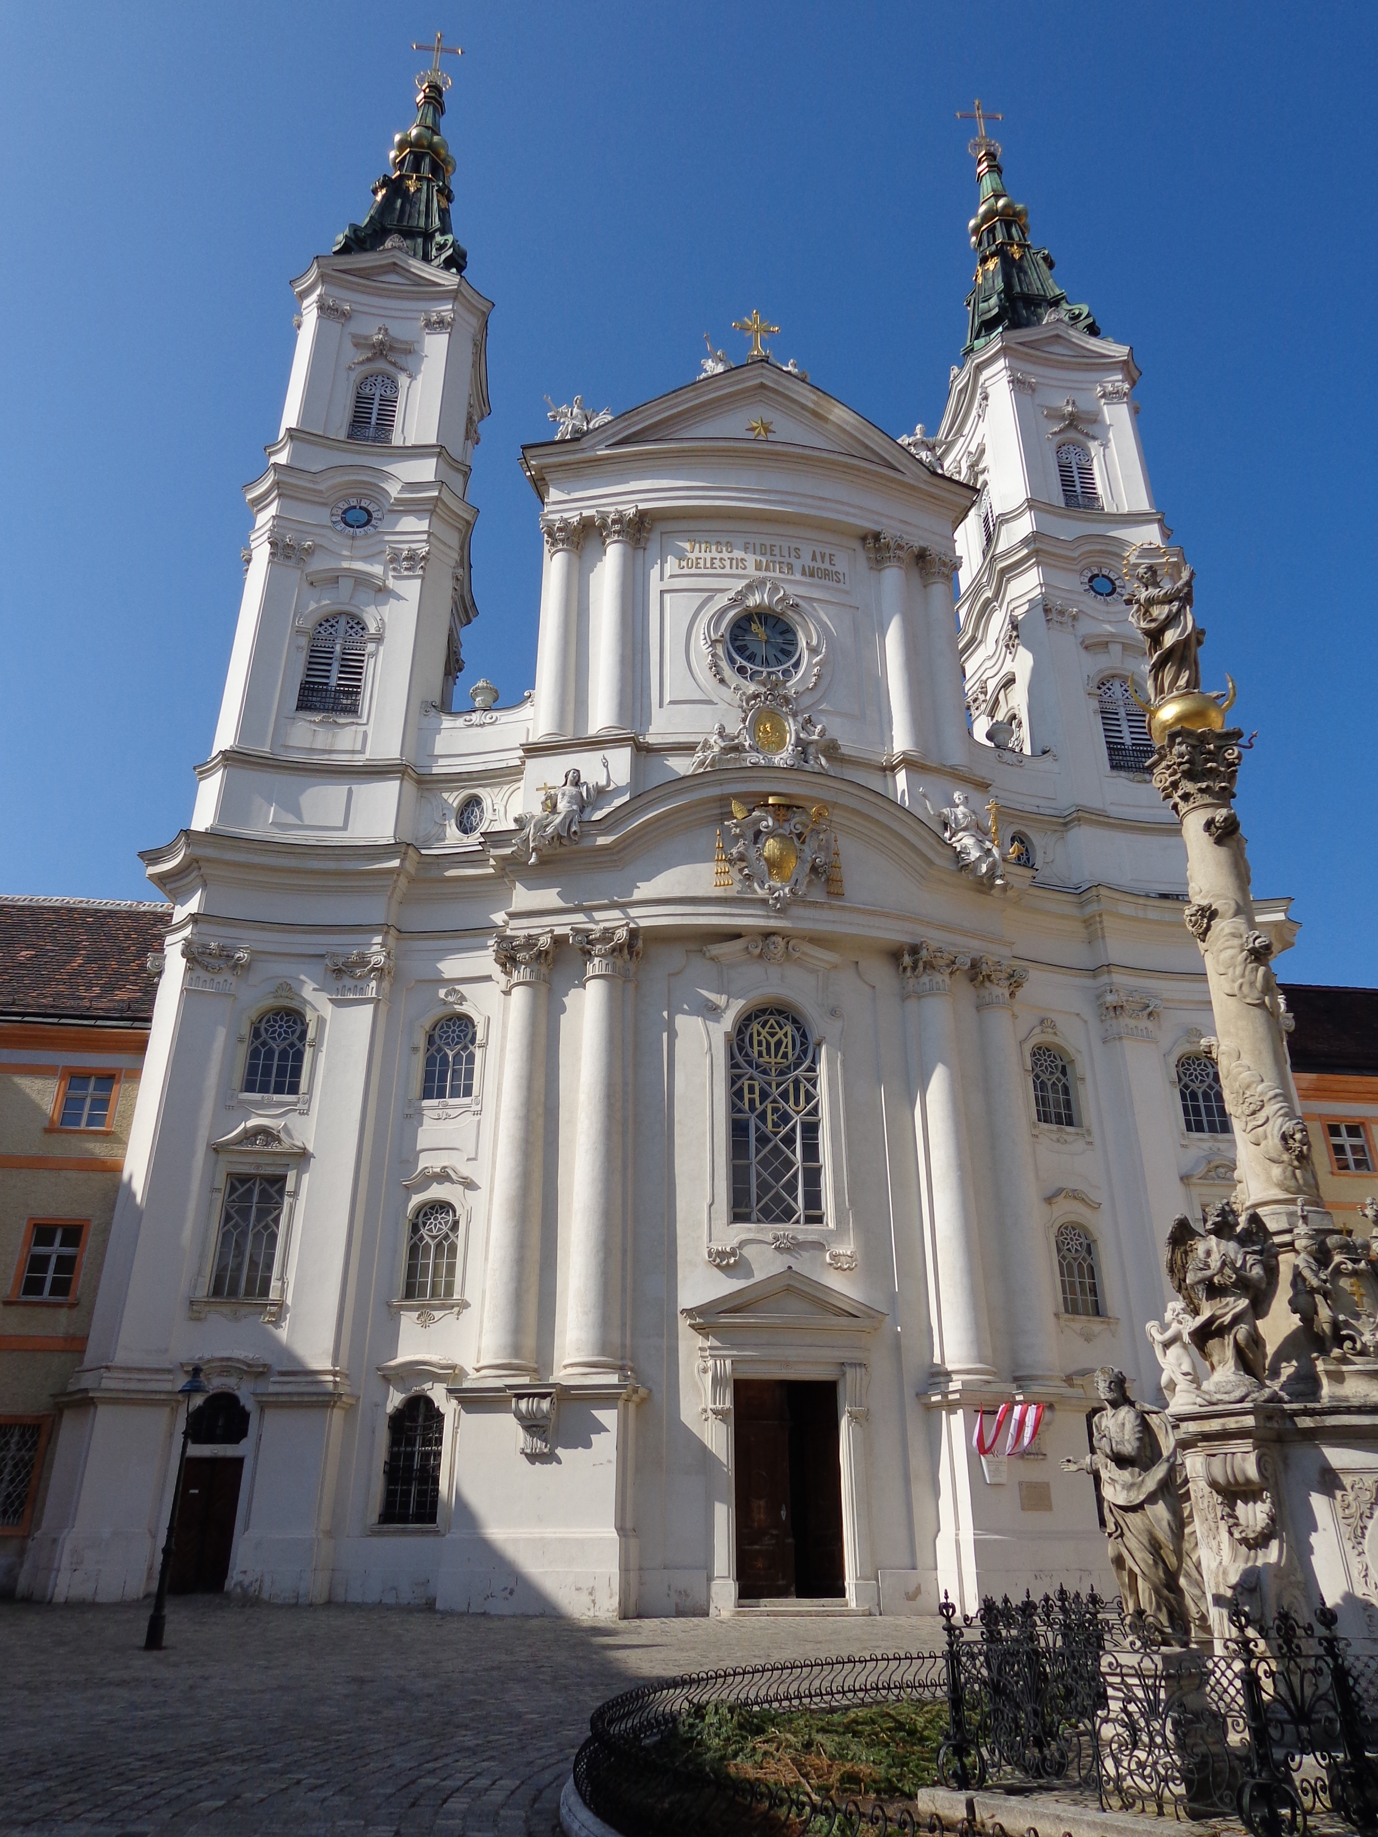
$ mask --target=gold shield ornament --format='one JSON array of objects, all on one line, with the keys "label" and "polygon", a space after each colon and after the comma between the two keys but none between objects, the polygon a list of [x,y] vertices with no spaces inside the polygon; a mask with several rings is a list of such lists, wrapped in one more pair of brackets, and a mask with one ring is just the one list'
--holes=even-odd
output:
[{"label": "gold shield ornament", "polygon": [[766,839],[761,849],[771,882],[781,885],[789,883],[799,861],[799,850],[793,839],[786,834],[776,833]]}]

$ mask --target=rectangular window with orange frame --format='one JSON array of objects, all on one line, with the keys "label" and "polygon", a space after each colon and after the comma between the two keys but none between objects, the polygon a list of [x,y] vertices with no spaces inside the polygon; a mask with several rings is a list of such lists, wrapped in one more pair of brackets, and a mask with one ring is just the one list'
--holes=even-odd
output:
[{"label": "rectangular window with orange frame", "polygon": [[90,1228],[90,1220],[33,1218],[28,1221],[8,1300],[12,1303],[46,1304],[72,1306],[77,1302],[80,1276]]},{"label": "rectangular window with orange frame", "polygon": [[109,1133],[113,1130],[121,1080],[121,1072],[101,1069],[72,1067],[63,1069],[59,1077],[57,1093],[48,1125],[48,1131]]},{"label": "rectangular window with orange frame", "polygon": [[1374,1161],[1366,1126],[1361,1120],[1349,1121],[1326,1121],[1325,1128],[1334,1171],[1338,1173],[1373,1173]]},{"label": "rectangular window with orange frame", "polygon": [[51,1416],[0,1416],[0,1536],[27,1536],[31,1528],[46,1447],[53,1420]]}]

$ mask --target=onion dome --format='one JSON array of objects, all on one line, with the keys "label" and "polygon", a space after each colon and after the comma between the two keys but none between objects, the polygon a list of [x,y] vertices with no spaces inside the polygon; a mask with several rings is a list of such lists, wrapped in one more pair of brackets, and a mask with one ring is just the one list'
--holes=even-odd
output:
[{"label": "onion dome", "polygon": [[975,352],[1002,330],[1035,326],[1057,318],[1092,337],[1101,334],[1088,305],[1070,305],[1064,292],[1052,281],[1053,259],[1047,250],[1033,246],[1028,236],[1028,207],[1014,202],[1005,189],[1000,161],[1001,145],[983,133],[969,143],[969,151],[977,161],[978,207],[967,228],[978,259],[972,291],[968,296],[969,332],[962,356]]},{"label": "onion dome", "polygon": [[391,169],[373,184],[374,204],[363,224],[353,224],[334,242],[333,254],[363,253],[385,247],[399,247],[416,259],[454,273],[464,273],[468,256],[453,235],[450,210],[454,195],[449,183],[457,165],[439,125],[445,111],[444,92],[451,80],[434,66],[417,76],[417,117],[411,128],[395,136],[389,157]]}]

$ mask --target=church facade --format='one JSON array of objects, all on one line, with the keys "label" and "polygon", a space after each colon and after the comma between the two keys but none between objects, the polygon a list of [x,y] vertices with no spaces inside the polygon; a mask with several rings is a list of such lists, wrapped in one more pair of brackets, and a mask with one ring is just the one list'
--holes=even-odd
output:
[{"label": "church facade", "polygon": [[[20,1585],[40,1599],[128,1599],[150,1589],[179,1470],[181,1386],[198,1366],[212,1394],[196,1408],[179,1506],[178,1582],[284,1600],[432,1601],[444,1610],[611,1615],[705,1613],[792,1599],[905,1615],[1025,1588],[1113,1586],[1091,1480],[1059,1466],[1085,1454],[1096,1367],[1121,1366],[1150,1401],[1159,1375],[1144,1325],[1164,1313],[1166,1221],[1232,1191],[1234,1146],[1204,1037],[1213,1030],[1177,825],[1150,784],[1125,562],[1168,541],[1139,444],[1133,356],[1058,290],[982,127],[970,335],[937,434],[893,438],[769,354],[755,311],[742,362],[713,353],[684,387],[613,417],[562,412],[558,438],[523,450],[544,561],[535,691],[504,707],[480,684],[452,710],[470,594],[471,469],[486,402],[486,316],[453,233],[441,76],[429,70],[371,211],[296,283],[301,325],[281,430],[248,497],[255,520],[224,704],[189,826],[146,862],[174,908],[124,1178],[86,1357],[67,1390],[47,1500]],[[1277,947],[1291,940],[1282,903],[1260,911]]]}]

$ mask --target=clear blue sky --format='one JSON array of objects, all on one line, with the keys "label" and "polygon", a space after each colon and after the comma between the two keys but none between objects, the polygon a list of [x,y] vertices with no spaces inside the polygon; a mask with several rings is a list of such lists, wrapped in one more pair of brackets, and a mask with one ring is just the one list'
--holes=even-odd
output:
[{"label": "clear blue sky", "polygon": [[776,4],[474,4],[248,3],[18,6],[0,10],[0,135],[6,196],[0,344],[4,351],[5,667],[0,689],[0,891],[147,898],[136,850],[165,842],[190,817],[194,765],[208,751],[241,590],[240,548],[251,522],[241,496],[278,424],[294,339],[289,279],[367,207],[393,133],[412,120],[413,39],[443,29],[465,48],[445,126],[458,163],[454,217],[474,285],[496,302],[489,333],[492,404],[472,482],[477,623],[466,637],[467,683],[487,673],[510,701],[532,683],[540,565],[536,502],[517,468],[519,443],[548,436],[542,393],[625,409],[694,375],[705,330],[734,350],[730,321],[756,305],[782,326],[775,351],[890,432],[937,422],[964,335],[974,177],[956,110],[977,94],[1004,113],[1005,176],[1073,299],[1089,301],[1107,334],[1131,342],[1143,372],[1141,427],[1157,499],[1196,568],[1209,678],[1237,677],[1243,725],[1261,730],[1239,797],[1259,893],[1293,893],[1302,940],[1279,968],[1291,980],[1378,982],[1374,824],[1374,268],[1368,145],[1378,12],[1371,4]]}]

